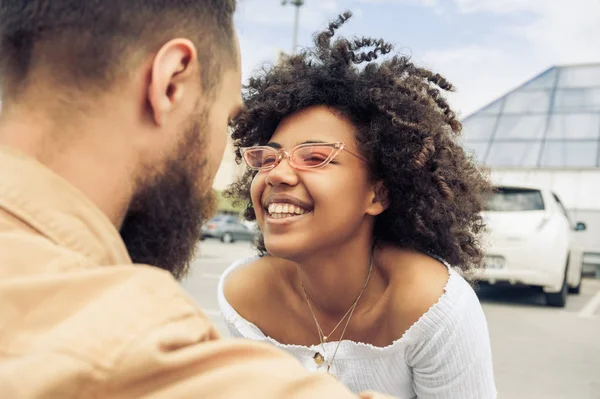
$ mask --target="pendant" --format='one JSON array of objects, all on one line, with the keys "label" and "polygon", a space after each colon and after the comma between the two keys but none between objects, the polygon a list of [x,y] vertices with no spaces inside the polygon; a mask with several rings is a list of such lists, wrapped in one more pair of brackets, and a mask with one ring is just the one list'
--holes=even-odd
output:
[{"label": "pendant", "polygon": [[317,365],[321,365],[323,364],[325,359],[324,358],[318,351],[314,356],[313,358],[315,362]]},{"label": "pendant", "polygon": [[327,342],[328,338],[328,336],[323,336],[323,341],[326,342]]}]

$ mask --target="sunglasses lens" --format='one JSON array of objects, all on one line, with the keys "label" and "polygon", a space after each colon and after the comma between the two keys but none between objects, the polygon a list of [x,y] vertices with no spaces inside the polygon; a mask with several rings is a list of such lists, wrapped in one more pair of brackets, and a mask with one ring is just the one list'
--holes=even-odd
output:
[{"label": "sunglasses lens", "polygon": [[244,153],[244,158],[249,167],[254,169],[258,169],[269,168],[275,165],[277,161],[278,155],[277,151],[275,149],[263,148],[256,148],[248,150]]},{"label": "sunglasses lens", "polygon": [[317,145],[313,146],[307,146],[296,149],[292,155],[293,162],[300,167],[313,168],[321,166],[329,160],[335,149],[329,146],[322,146]]}]

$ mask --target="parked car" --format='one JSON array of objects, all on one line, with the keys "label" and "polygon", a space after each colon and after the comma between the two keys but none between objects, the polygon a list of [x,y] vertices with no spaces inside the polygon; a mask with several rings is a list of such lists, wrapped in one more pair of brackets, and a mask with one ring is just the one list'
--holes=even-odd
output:
[{"label": "parked car", "polygon": [[549,190],[533,187],[511,186],[499,186],[488,202],[483,216],[488,226],[488,246],[485,259],[486,269],[477,277],[492,284],[501,283],[508,283],[512,285],[525,285],[543,288],[548,306],[565,307],[568,292],[579,293],[582,279],[582,250],[578,247],[574,236],[575,232],[585,230],[586,226],[582,223],[572,224],[566,211],[558,196]]},{"label": "parked car", "polygon": [[257,233],[257,230],[250,227],[239,219],[238,217],[230,215],[218,215],[207,222],[202,229],[202,240],[208,237],[220,239],[223,243],[231,243],[235,241],[252,241]]}]

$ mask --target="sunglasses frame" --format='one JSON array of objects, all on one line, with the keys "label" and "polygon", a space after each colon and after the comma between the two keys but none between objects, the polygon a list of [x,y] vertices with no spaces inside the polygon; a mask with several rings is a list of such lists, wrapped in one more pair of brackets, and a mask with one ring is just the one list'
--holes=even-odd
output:
[{"label": "sunglasses frame", "polygon": [[[250,169],[258,171],[266,171],[271,170],[278,166],[285,156],[288,160],[289,164],[294,168],[300,170],[315,169],[322,168],[329,164],[341,151],[345,151],[364,162],[367,162],[363,157],[352,152],[346,149],[344,143],[340,142],[336,142],[332,143],[308,143],[300,144],[292,148],[289,152],[282,148],[276,148],[267,145],[246,147],[239,148],[243,159],[243,160]],[[294,163],[292,157],[293,153],[299,149],[318,146],[319,147],[328,147],[334,149],[325,161],[315,166],[300,166]],[[257,150],[260,149],[266,149],[270,151],[274,151],[277,155],[276,161],[270,166],[258,168],[250,165],[246,157],[247,153],[253,150]]]}]

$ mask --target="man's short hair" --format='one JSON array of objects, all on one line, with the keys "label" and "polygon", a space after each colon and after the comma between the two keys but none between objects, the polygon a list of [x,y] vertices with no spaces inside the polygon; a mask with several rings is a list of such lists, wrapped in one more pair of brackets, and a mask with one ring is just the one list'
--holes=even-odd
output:
[{"label": "man's short hair", "polygon": [[214,76],[237,58],[234,41],[233,15],[236,7],[236,0],[0,0],[0,83],[4,94],[10,98],[19,92],[27,83],[32,72],[41,69],[60,82],[72,87],[86,90],[106,88],[119,79],[127,76],[131,62],[139,61],[151,51],[156,51],[169,40],[176,37],[188,37],[198,46],[198,55],[202,64],[202,81],[205,89],[210,90],[212,83],[221,79]]}]

